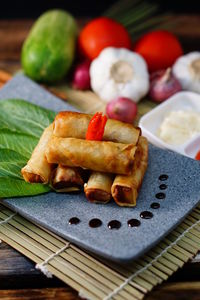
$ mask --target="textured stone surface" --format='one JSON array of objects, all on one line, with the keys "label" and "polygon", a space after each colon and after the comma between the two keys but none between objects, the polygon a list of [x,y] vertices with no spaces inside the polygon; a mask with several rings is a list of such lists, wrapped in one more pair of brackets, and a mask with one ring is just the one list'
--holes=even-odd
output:
[{"label": "textured stone surface", "polygon": [[[199,162],[172,152],[159,149],[150,145],[149,154],[149,164],[137,202],[136,208],[126,208],[118,207],[113,201],[106,205],[94,204],[88,203],[83,193],[74,195],[70,194],[62,194],[50,193],[40,196],[3,200],[4,203],[19,213],[51,230],[84,248],[114,260],[126,261],[137,257],[146,251],[156,243],[181,221],[198,203],[200,198],[200,173]],[[0,99],[13,97],[25,99],[45,107],[56,110],[71,109],[68,105],[39,87],[33,82],[21,75],[18,75],[7,84],[0,92]],[[118,220],[123,224],[119,230],[109,230],[106,223],[114,219]],[[89,228],[88,223],[91,218],[100,218],[103,223],[101,227],[97,228]],[[141,221],[141,225],[137,228],[128,228],[127,221],[132,218],[136,218]],[[152,219],[145,220],[140,218],[140,212],[146,210],[150,210],[154,215]],[[69,225],[68,220],[74,216],[78,217],[82,221],[77,225]],[[166,195],[165,199],[160,200],[155,198],[155,194],[163,191]],[[160,202],[160,209],[151,209],[149,205],[153,202]],[[158,179],[161,174],[166,174],[170,177],[163,183]],[[167,184],[167,189],[161,191],[158,186],[162,183]]]}]

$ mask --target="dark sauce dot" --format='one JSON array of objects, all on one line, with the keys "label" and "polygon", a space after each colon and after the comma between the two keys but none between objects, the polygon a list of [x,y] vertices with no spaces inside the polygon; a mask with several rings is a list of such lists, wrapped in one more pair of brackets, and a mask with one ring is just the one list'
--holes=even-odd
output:
[{"label": "dark sauce dot", "polygon": [[80,219],[76,217],[72,217],[69,221],[69,224],[72,225],[77,225],[80,221]]},{"label": "dark sauce dot", "polygon": [[160,208],[160,204],[156,202],[153,202],[150,207],[153,209],[157,209]]},{"label": "dark sauce dot", "polygon": [[158,187],[162,190],[163,190],[167,189],[167,185],[166,184],[162,184]]},{"label": "dark sauce dot", "polygon": [[144,219],[150,219],[154,216],[153,215],[150,211],[144,211],[140,213],[140,217]]},{"label": "dark sauce dot", "polygon": [[165,193],[158,193],[154,196],[158,199],[164,199],[166,197]]},{"label": "dark sauce dot", "polygon": [[164,174],[163,174],[159,176],[159,180],[164,181],[166,181],[168,179],[168,175]]},{"label": "dark sauce dot", "polygon": [[111,229],[119,229],[121,226],[121,222],[120,222],[116,220],[113,220],[108,223],[108,228]]},{"label": "dark sauce dot", "polygon": [[136,227],[140,226],[141,222],[139,220],[135,219],[130,219],[130,221],[129,219],[127,223],[129,227]]},{"label": "dark sauce dot", "polygon": [[96,218],[92,219],[89,221],[89,226],[93,228],[96,228],[101,226],[102,225],[102,221],[100,219]]}]

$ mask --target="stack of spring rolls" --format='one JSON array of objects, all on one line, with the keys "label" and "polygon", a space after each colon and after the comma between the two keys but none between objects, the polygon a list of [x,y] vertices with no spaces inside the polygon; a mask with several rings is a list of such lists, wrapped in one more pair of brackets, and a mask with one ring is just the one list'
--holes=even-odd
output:
[{"label": "stack of spring rolls", "polygon": [[93,141],[85,139],[89,123],[93,115],[65,111],[58,113],[53,123],[49,127],[45,129],[38,144],[34,150],[30,159],[25,167],[21,171],[25,181],[32,183],[38,183],[51,184],[52,188],[60,192],[66,192],[77,191],[84,187],[84,191],[87,198],[90,202],[96,202],[105,203],[109,202],[112,197],[119,206],[135,206],[139,190],[147,167],[148,157],[148,143],[146,138],[142,137],[140,128],[136,128],[131,125],[115,120],[108,119],[106,124],[102,141]]}]

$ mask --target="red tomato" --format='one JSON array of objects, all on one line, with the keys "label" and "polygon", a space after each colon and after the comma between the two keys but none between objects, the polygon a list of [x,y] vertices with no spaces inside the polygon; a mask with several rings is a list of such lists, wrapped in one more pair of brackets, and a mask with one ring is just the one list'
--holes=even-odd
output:
[{"label": "red tomato", "polygon": [[173,65],[176,59],[183,54],[183,51],[181,45],[176,37],[171,33],[167,31],[163,30],[158,30],[160,31],[155,31],[145,34],[136,44],[133,50],[143,56],[147,63],[150,72],[156,71],[161,69],[165,69]]},{"label": "red tomato", "polygon": [[109,18],[105,17],[100,17],[95,19],[90,22],[82,29],[80,33],[78,42],[81,53],[82,54],[91,60],[97,57],[101,51],[105,48],[110,46],[119,48],[121,47],[131,49],[131,40],[129,35],[126,29],[119,23]]}]

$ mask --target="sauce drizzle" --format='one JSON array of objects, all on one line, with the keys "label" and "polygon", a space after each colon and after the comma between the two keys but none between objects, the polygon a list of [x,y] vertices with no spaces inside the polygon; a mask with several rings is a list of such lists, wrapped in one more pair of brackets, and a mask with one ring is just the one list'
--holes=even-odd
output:
[{"label": "sauce drizzle", "polygon": [[141,222],[139,220],[135,219],[130,219],[129,221],[128,219],[127,225],[128,223],[128,227],[137,227],[141,225]]},{"label": "sauce drizzle", "polygon": [[166,184],[162,184],[158,187],[162,190],[163,190],[167,189],[167,185]]},{"label": "sauce drizzle", "polygon": [[119,229],[121,226],[121,222],[120,222],[117,220],[113,220],[108,223],[108,228],[111,229]]},{"label": "sauce drizzle", "polygon": [[157,209],[160,208],[160,204],[156,202],[153,202],[150,207],[153,209]]},{"label": "sauce drizzle", "polygon": [[92,219],[89,221],[89,226],[92,228],[96,228],[101,226],[102,225],[102,221],[100,219],[96,218]]},{"label": "sauce drizzle", "polygon": [[80,223],[80,219],[76,217],[72,217],[72,219],[71,217],[68,223],[70,224],[68,225],[76,225]]},{"label": "sauce drizzle", "polygon": [[149,211],[144,211],[140,213],[140,217],[144,219],[151,219],[153,217],[153,213],[152,213]]},{"label": "sauce drizzle", "polygon": [[159,180],[162,181],[166,181],[168,179],[168,175],[164,174],[163,174],[159,176]]},{"label": "sauce drizzle", "polygon": [[154,196],[158,199],[164,199],[166,197],[165,193],[158,193]]}]

